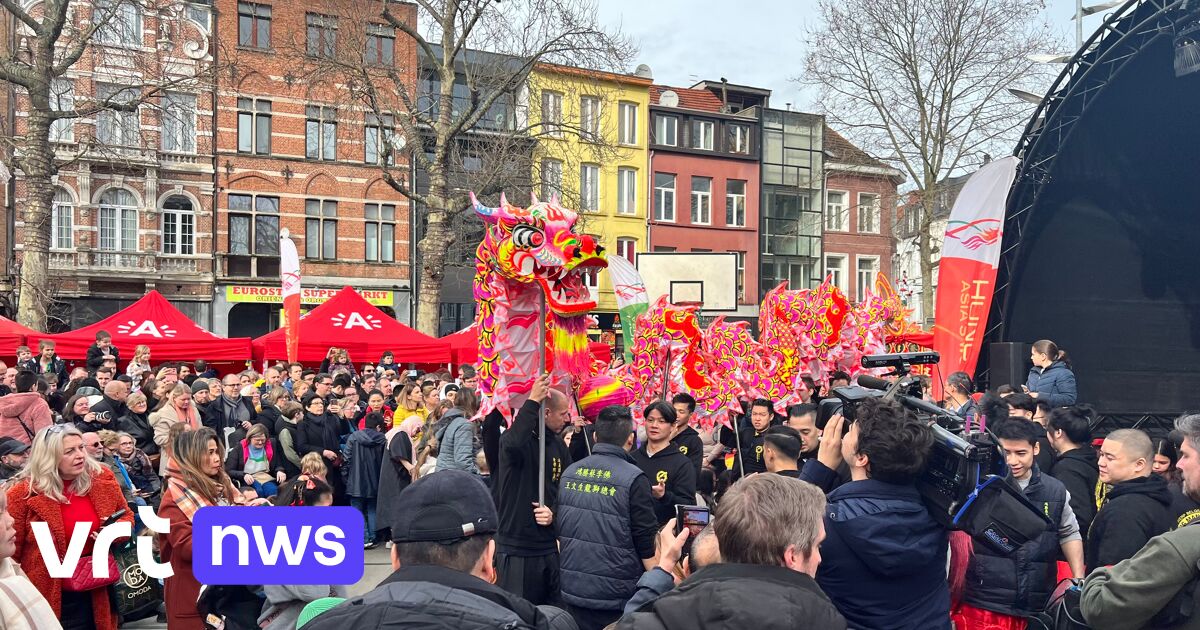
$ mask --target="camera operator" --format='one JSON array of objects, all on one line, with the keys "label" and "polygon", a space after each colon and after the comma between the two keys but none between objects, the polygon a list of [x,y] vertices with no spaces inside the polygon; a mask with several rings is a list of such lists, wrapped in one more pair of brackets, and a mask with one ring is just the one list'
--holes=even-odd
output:
[{"label": "camera operator", "polygon": [[1083,546],[1077,522],[1069,504],[1070,496],[1061,482],[1042,472],[1034,461],[1039,452],[1037,425],[1029,420],[1011,418],[999,423],[993,431],[1005,455],[1012,479],[1022,490],[1026,498],[1050,518],[1046,528],[1039,537],[1026,543],[1007,556],[1001,555],[986,545],[976,543],[967,569],[963,602],[955,612],[956,627],[960,630],[1025,629],[1028,617],[1042,611],[1057,581],[1056,559],[1060,549],[1070,565],[1073,576],[1080,579],[1084,575]]},{"label": "camera operator", "polygon": [[[1080,605],[1085,619],[1093,628],[1147,628],[1170,627],[1191,630],[1200,629],[1200,615],[1192,613],[1194,588],[1200,575],[1200,527],[1185,526],[1153,538],[1132,557],[1113,566],[1096,569],[1084,582]],[[1178,467],[1183,477],[1183,493],[1194,499],[1200,499],[1200,414],[1184,415],[1176,420],[1175,427],[1183,436]]]},{"label": "camera operator", "polygon": [[[949,629],[950,598],[946,575],[948,532],[932,518],[915,484],[925,467],[934,439],[932,430],[896,401],[870,398],[858,407],[857,418],[840,442],[842,455],[850,467],[851,481],[830,492],[824,521],[827,537],[821,548],[822,561],[816,578],[851,627],[879,629]],[[771,446],[774,428],[768,432],[767,443]]]}]

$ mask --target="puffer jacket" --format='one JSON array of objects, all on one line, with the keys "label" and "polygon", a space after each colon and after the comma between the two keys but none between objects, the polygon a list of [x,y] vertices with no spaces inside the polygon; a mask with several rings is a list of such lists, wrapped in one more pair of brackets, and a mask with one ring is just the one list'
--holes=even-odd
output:
[{"label": "puffer jacket", "polygon": [[436,471],[449,470],[459,470],[477,474],[478,469],[475,463],[475,426],[458,408],[452,408],[440,419],[435,435],[438,441],[438,453]]},{"label": "puffer jacket", "polygon": [[1059,360],[1044,368],[1032,367],[1029,373],[1026,385],[1031,393],[1036,392],[1039,399],[1052,407],[1061,407],[1075,405],[1077,401],[1077,391],[1075,375],[1067,365]]},{"label": "puffer jacket", "polygon": [[540,607],[474,576],[439,566],[418,565],[402,567],[367,594],[353,598],[313,619],[304,625],[304,630],[342,630],[359,627],[404,630],[577,630],[574,621],[556,608]]},{"label": "puffer jacket", "polygon": [[868,479],[844,484],[829,495],[825,518],[826,539],[821,546],[822,561],[817,572],[817,581],[852,627],[876,630],[949,630],[950,599],[945,567],[949,532],[934,521],[915,487]]}]

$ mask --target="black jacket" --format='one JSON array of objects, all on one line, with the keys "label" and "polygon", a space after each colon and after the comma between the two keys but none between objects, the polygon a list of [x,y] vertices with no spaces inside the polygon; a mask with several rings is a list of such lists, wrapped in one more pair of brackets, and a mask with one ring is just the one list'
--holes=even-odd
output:
[{"label": "black jacket", "polygon": [[1086,566],[1089,570],[1114,565],[1133,556],[1152,538],[1170,530],[1174,522],[1170,509],[1172,498],[1166,480],[1156,475],[1133,479],[1115,484],[1107,494],[1107,501],[1097,514],[1090,528],[1085,555]]},{"label": "black jacket", "polygon": [[267,429],[270,437],[277,438],[282,428],[283,419],[277,407],[269,403],[263,402],[254,422],[258,424],[263,424]]},{"label": "black jacket", "polygon": [[[202,418],[203,424],[213,429],[217,433],[218,441],[223,445],[225,441],[225,428],[228,427],[237,429],[231,438],[234,443],[244,437],[245,433],[241,428],[228,418],[228,413],[223,396],[219,396],[207,405],[207,415]],[[251,399],[243,396],[238,399],[239,404],[246,408],[249,414],[248,418],[251,425],[257,423],[257,415]]]},{"label": "black jacket", "polygon": [[[296,426],[296,437],[295,450],[302,457],[311,452],[315,452],[324,458],[323,451],[327,450],[333,452],[336,456],[340,451],[340,434],[337,419],[326,414],[316,415],[305,412],[304,419]],[[330,467],[333,474],[333,462],[325,457],[325,464]]]},{"label": "black jacket", "polygon": [[767,630],[808,628],[826,630],[844,630],[847,626],[846,621],[810,576],[784,567],[727,563],[707,566],[685,580],[676,588],[621,619],[616,627],[620,630]]},{"label": "black jacket", "polygon": [[154,430],[148,419],[148,414],[138,414],[126,408],[125,414],[118,418],[116,424],[117,430],[127,432],[134,438],[136,447],[148,455],[159,453],[159,447],[154,441]]},{"label": "black jacket", "polygon": [[[517,413],[512,426],[499,438],[498,469],[492,471],[493,480],[492,491],[497,504],[499,519],[497,542],[498,551],[514,556],[539,556],[554,553],[557,549],[557,538],[554,526],[544,527],[537,525],[533,516],[533,504],[538,501],[538,421],[539,403],[527,400]],[[546,504],[553,511],[557,509],[558,483],[562,473],[571,462],[568,449],[559,436],[547,431],[546,436],[545,496]]]},{"label": "black jacket", "polygon": [[1070,504],[1078,522],[1082,537],[1086,543],[1089,528],[1096,514],[1095,490],[1098,479],[1098,459],[1095,451],[1091,446],[1087,445],[1069,451],[1058,457],[1051,472],[1051,476],[1063,483],[1070,495]]},{"label": "black jacket", "polygon": [[1182,490],[1181,481],[1167,483],[1172,496],[1171,514],[1174,520],[1173,529],[1177,529],[1193,523],[1200,515],[1200,503],[1184,494]]},{"label": "black jacket", "polygon": [[698,476],[703,465],[704,453],[703,441],[698,433],[692,426],[686,427],[671,440],[672,444],[679,447],[680,452],[684,454],[692,463]]},{"label": "black jacket", "polygon": [[129,412],[125,404],[105,396],[89,410],[95,414],[95,422],[76,421],[76,425],[84,432],[92,431],[93,432],[105,429],[114,430],[119,430],[118,419]]},{"label": "black jacket", "polygon": [[379,496],[380,474],[387,444],[386,436],[376,430],[370,428],[353,432],[347,440],[343,451],[345,455],[347,476],[346,482],[348,495],[352,497],[374,499]]},{"label": "black jacket", "polygon": [[661,499],[654,499],[654,510],[660,525],[666,524],[670,519],[675,517],[675,504],[692,505],[696,504],[696,471],[689,458],[671,444],[652,455],[648,455],[646,445],[630,454],[634,462],[645,474],[651,485],[665,484],[665,493]]},{"label": "black jacket", "polygon": [[304,626],[305,630],[345,630],[349,628],[424,630],[573,630],[576,624],[558,610],[552,618],[547,613],[555,609],[542,609],[521,598],[471,575],[438,566],[418,565],[402,567],[367,594],[354,598],[314,618]]},{"label": "black jacket", "polygon": [[[763,445],[764,441],[763,432],[759,431],[748,425],[740,430],[740,435],[735,435],[733,431],[723,426],[720,431],[720,443],[727,448],[735,449],[736,457],[731,470],[735,478],[741,476],[743,466],[746,475],[767,471],[763,454]],[[779,425],[777,421],[772,421],[767,428]],[[740,452],[736,451],[740,440]]]},{"label": "black jacket", "polygon": [[101,350],[96,344],[92,344],[86,351],[86,367],[91,374],[95,374],[96,370],[103,366],[104,361],[103,356],[106,354],[110,355],[119,362],[119,351],[115,345],[109,347],[108,350]]}]

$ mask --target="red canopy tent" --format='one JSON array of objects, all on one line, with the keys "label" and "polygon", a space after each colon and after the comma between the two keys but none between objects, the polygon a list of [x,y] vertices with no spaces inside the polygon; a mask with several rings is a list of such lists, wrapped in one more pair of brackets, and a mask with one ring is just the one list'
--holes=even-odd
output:
[{"label": "red canopy tent", "polygon": [[[450,343],[454,366],[465,364],[474,365],[478,357],[478,334],[476,325],[472,325],[464,329],[441,338],[441,340]],[[607,363],[612,361],[612,349],[608,344],[600,342],[589,342],[589,350],[594,359],[603,361]]]},{"label": "red canopy tent", "polygon": [[16,356],[16,348],[21,345],[25,344],[26,336],[31,335],[41,335],[36,331],[26,327],[10,319],[0,316],[0,354],[7,356]]},{"label": "red canopy tent", "polygon": [[151,348],[152,362],[203,360],[210,362],[246,361],[251,357],[251,340],[247,338],[223,338],[199,326],[156,291],[152,290],[132,305],[98,322],[70,332],[52,335],[34,332],[26,333],[26,341],[32,348],[41,338],[55,341],[57,354],[63,359],[76,360],[85,359],[87,348],[94,344],[96,333],[101,330],[109,332],[124,362],[132,358],[136,345],[145,344]]},{"label": "red canopy tent", "polygon": [[[317,363],[326,358],[330,347],[345,348],[354,363],[377,361],[385,351],[392,351],[396,363],[411,363],[425,365],[446,365],[452,361],[451,345],[442,340],[427,336],[397,321],[368,302],[352,288],[346,286],[332,298],[317,307],[300,319],[299,362]],[[281,328],[253,340],[254,354],[257,359],[286,359],[286,330]]]}]

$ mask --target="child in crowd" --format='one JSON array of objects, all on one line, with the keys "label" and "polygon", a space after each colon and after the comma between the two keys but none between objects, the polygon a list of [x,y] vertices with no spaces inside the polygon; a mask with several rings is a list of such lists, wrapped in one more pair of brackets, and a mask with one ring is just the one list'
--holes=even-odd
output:
[{"label": "child in crowd", "polygon": [[301,459],[301,475],[308,475],[316,478],[324,482],[327,478],[328,473],[328,469],[320,453],[311,452],[304,455]]},{"label": "child in crowd", "polygon": [[135,347],[134,355],[126,369],[126,373],[132,380],[132,387],[136,388],[140,386],[145,373],[152,372],[150,364],[150,358],[151,352],[148,345],[139,345]]},{"label": "child in crowd", "polygon": [[363,514],[365,521],[365,549],[372,549],[376,547],[376,507],[379,490],[380,474],[384,453],[388,444],[384,435],[385,423],[383,416],[378,413],[368,413],[364,419],[365,428],[350,435],[343,450],[345,461],[343,467],[347,472],[347,493],[350,498],[351,505]]},{"label": "child in crowd", "polygon": [[22,345],[17,348],[17,370],[26,370],[34,372],[35,374],[40,373],[37,362],[34,358],[31,350],[27,345]]}]

